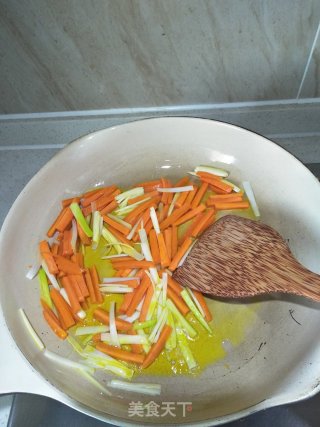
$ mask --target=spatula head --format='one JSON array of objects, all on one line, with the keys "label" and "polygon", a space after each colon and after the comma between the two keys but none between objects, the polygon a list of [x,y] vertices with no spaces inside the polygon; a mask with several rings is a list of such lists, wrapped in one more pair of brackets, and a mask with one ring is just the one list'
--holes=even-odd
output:
[{"label": "spatula head", "polygon": [[228,215],[223,217],[214,224],[202,235],[194,246],[183,265],[174,272],[173,277],[183,285],[215,296],[237,298],[277,292],[291,293],[308,296],[315,299],[319,297],[313,295],[313,288],[306,294],[306,290],[301,290],[301,284],[305,281],[311,285],[312,279],[319,290],[319,277],[307,270],[294,259],[286,243],[278,232],[263,223],[232,215]]}]

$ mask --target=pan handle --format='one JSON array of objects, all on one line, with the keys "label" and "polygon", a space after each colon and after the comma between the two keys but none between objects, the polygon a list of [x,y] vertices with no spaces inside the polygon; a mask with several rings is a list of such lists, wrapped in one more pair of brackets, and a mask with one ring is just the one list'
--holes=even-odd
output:
[{"label": "pan handle", "polygon": [[32,367],[24,357],[18,348],[11,335],[7,327],[4,317],[2,309],[0,304],[0,335],[1,339],[0,364],[0,394],[5,394],[9,393],[22,392],[37,394],[53,398],[60,401],[63,401],[63,395],[58,392],[54,387],[43,379]]}]

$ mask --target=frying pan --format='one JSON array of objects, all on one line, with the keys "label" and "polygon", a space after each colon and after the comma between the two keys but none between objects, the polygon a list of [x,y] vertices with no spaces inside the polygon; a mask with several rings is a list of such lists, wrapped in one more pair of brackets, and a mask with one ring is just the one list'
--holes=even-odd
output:
[{"label": "frying pan", "polygon": [[[67,343],[59,341],[48,329],[41,315],[37,280],[29,281],[25,277],[28,266],[35,262],[37,244],[57,214],[60,200],[100,183],[115,183],[125,186],[131,183],[164,175],[174,178],[180,176],[198,164],[215,164],[231,171],[231,177],[236,181],[249,180],[254,187],[263,221],[276,229],[287,239],[296,258],[309,269],[316,272],[320,272],[320,186],[315,177],[294,157],[272,142],[254,133],[225,123],[193,118],[160,118],[145,120],[103,130],[80,138],[63,149],[34,176],[15,201],[2,227],[0,238],[0,321],[1,335],[0,370],[0,393],[27,392],[48,396],[94,417],[120,425],[170,424],[217,425],[265,408],[296,401],[314,395],[320,388],[319,305],[306,300],[276,295],[259,299],[254,322],[247,331],[242,343],[229,349],[225,358],[208,367],[199,376],[151,377],[142,380],[162,383],[162,394],[156,398],[115,391],[110,397],[102,394],[92,385],[72,370],[47,359],[35,345],[18,315],[18,309],[22,307],[47,348],[63,356],[76,360],[76,356]],[[132,401],[148,404],[152,401],[161,406],[165,402],[174,402],[175,415],[142,417],[129,415],[128,409]],[[224,301],[225,306],[230,308],[234,304],[251,304],[252,301]],[[183,403],[188,403],[188,409],[183,413]]]}]

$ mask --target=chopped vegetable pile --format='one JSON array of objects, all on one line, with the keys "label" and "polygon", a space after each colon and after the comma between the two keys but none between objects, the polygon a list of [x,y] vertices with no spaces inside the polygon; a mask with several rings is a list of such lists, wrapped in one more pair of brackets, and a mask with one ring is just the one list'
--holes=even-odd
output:
[{"label": "chopped vegetable pile", "polygon": [[[252,208],[255,215],[260,215],[249,181],[243,184],[244,191],[226,179],[228,171],[208,166],[200,166],[175,183],[165,178],[139,183],[125,191],[114,185],[100,187],[73,198],[62,200],[62,210],[46,234],[50,241],[42,240],[39,245],[41,264],[39,271],[33,267],[26,276],[31,279],[37,273],[40,285],[40,297],[44,318],[52,330],[60,339],[67,340],[77,353],[83,358],[83,362],[69,362],[80,366],[85,375],[96,381],[91,375],[95,369],[101,369],[130,380],[135,372],[140,372],[153,364],[161,353],[170,357],[170,353],[178,348],[190,373],[198,367],[197,354],[190,349],[190,341],[197,340],[196,321],[208,334],[212,334],[212,315],[204,297],[200,292],[185,288],[172,278],[172,272],[182,264],[200,235],[215,221],[218,211],[245,210]],[[86,266],[86,255],[88,246],[92,251],[105,250],[101,260],[111,266],[113,274],[102,278],[97,265]],[[160,393],[158,385],[135,385],[113,380],[108,385],[126,390],[135,390],[151,394]],[[45,349],[48,357],[64,359]],[[35,334],[23,311],[24,319],[29,330]],[[194,322],[187,320],[191,312]],[[90,315],[92,320],[91,325],[88,319]]]}]

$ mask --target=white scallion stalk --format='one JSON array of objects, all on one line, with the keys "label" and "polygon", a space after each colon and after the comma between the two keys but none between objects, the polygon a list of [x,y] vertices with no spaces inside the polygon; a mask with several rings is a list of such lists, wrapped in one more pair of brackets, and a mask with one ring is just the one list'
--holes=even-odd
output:
[{"label": "white scallion stalk", "polygon": [[135,392],[141,394],[151,395],[153,396],[162,394],[161,393],[161,385],[159,384],[143,383],[129,383],[117,380],[112,380],[108,382],[108,386],[112,388],[114,388],[125,391],[131,392]]},{"label": "white scallion stalk", "polygon": [[121,246],[118,241],[112,233],[105,227],[103,227],[102,230],[102,235],[105,240],[111,244],[113,244],[116,251],[119,255],[122,251]]},{"label": "white scallion stalk", "polygon": [[28,332],[35,343],[36,345],[41,351],[45,349],[45,347],[42,341],[39,337],[35,331],[23,309],[19,307],[18,312],[22,320],[23,321]]},{"label": "white scallion stalk", "polygon": [[155,230],[156,234],[160,234],[160,229],[158,220],[157,215],[153,206],[152,208],[151,206],[150,211],[150,215],[154,230]]},{"label": "white scallion stalk", "polygon": [[136,311],[130,316],[124,315],[120,315],[119,318],[128,322],[131,323],[135,322],[139,317],[140,315],[140,311]]},{"label": "white scallion stalk", "polygon": [[115,346],[120,347],[120,343],[118,337],[117,329],[115,319],[115,301],[111,301],[113,302],[110,302],[109,315],[110,320],[109,324],[110,330],[110,335],[111,339],[110,343]]},{"label": "white scallion stalk", "polygon": [[120,195],[115,196],[116,201],[119,203],[120,203],[126,199],[129,199],[134,198],[140,196],[144,194],[144,188],[142,187],[135,187],[135,188],[128,190],[119,194]]},{"label": "white scallion stalk", "polygon": [[175,324],[173,316],[171,312],[169,311],[168,310],[167,323],[170,327],[171,325],[172,330],[170,335],[165,345],[166,350],[170,351],[176,348],[177,341]]},{"label": "white scallion stalk", "polygon": [[212,333],[212,329],[211,328],[208,324],[205,319],[201,314],[192,300],[189,294],[185,288],[180,294],[183,299],[194,315],[197,319],[202,325],[209,333]]},{"label": "white scallion stalk", "polygon": [[[105,395],[110,396],[113,394],[108,390],[87,371],[86,369],[81,368],[77,370],[79,371],[78,372],[84,377],[92,384],[97,388]],[[87,368],[86,366],[85,368]]]},{"label": "white scallion stalk", "polygon": [[166,305],[173,315],[176,320],[181,323],[181,324],[183,328],[188,334],[191,338],[194,338],[197,334],[196,330],[190,325],[190,324],[179,311],[174,304],[170,299],[167,299]]},{"label": "white scallion stalk", "polygon": [[136,260],[140,261],[144,259],[144,255],[142,254],[132,247],[126,244],[120,242],[120,247],[121,247],[123,252],[127,255],[130,256]]},{"label": "white scallion stalk", "polygon": [[160,315],[156,324],[148,337],[150,342],[152,343],[157,341],[156,338],[159,331],[161,332],[161,331],[163,327],[166,322],[167,318],[168,311],[165,307],[165,309],[162,309],[162,311]]},{"label": "white scallion stalk", "polygon": [[232,187],[234,192],[238,192],[237,193],[241,192],[241,188],[240,188],[237,186],[232,182],[228,180],[224,179],[221,180],[221,181],[226,184]]},{"label": "white scallion stalk", "polygon": [[40,263],[35,263],[37,264],[32,265],[28,270],[25,277],[30,280],[32,280],[37,274],[40,268]]},{"label": "white scallion stalk", "polygon": [[69,334],[67,338],[67,340],[72,347],[74,351],[80,355],[80,356],[84,357],[83,354],[83,349],[82,347],[76,339],[75,339]]},{"label": "white scallion stalk", "polygon": [[205,314],[201,305],[196,297],[194,293],[190,288],[186,288],[186,289],[194,303],[202,316],[203,317],[205,317]]},{"label": "white scallion stalk", "polygon": [[129,240],[131,240],[135,234],[137,229],[138,229],[138,227],[141,222],[141,216],[140,216],[136,223],[134,225],[131,230],[126,237]]},{"label": "white scallion stalk", "polygon": [[71,237],[71,246],[74,253],[76,252],[76,247],[78,235],[77,224],[75,220],[75,219],[72,220]]},{"label": "white scallion stalk", "polygon": [[131,281],[135,281],[140,282],[140,277],[115,277],[115,276],[113,277],[103,278],[103,283],[117,283]]},{"label": "white scallion stalk", "polygon": [[[144,352],[147,354],[150,350],[151,346],[148,340],[147,340],[148,341],[147,343],[142,345],[143,347]],[[138,329],[137,332],[137,334],[146,338],[147,338],[147,336],[143,329]]]},{"label": "white scallion stalk", "polygon": [[141,311],[145,298],[145,296],[144,296],[139,303],[136,309],[138,312],[142,312]]},{"label": "white scallion stalk", "polygon": [[59,291],[60,290],[60,286],[55,276],[49,272],[46,262],[43,259],[41,263],[43,269],[45,272],[50,282],[55,289]]},{"label": "white scallion stalk", "polygon": [[253,212],[256,217],[260,217],[260,212],[258,206],[256,202],[255,196],[251,185],[250,182],[246,181],[245,180],[242,184],[245,192],[247,196]]},{"label": "white scallion stalk", "polygon": [[73,361],[67,358],[65,358],[47,349],[44,352],[44,356],[48,359],[66,367],[76,369],[83,369],[92,374],[94,373],[94,369],[83,364],[82,363]]},{"label": "white scallion stalk", "polygon": [[62,296],[69,306],[71,307],[71,304],[69,298],[65,289],[66,288],[61,288],[60,291],[61,296]]},{"label": "white scallion stalk", "polygon": [[195,173],[201,172],[205,172],[218,176],[225,178],[226,177],[229,175],[229,172],[223,169],[211,166],[201,165],[199,166],[197,166],[194,170]]},{"label": "white scallion stalk", "polygon": [[109,327],[105,325],[100,325],[102,326],[92,326],[78,327],[75,332],[76,337],[77,336],[88,335],[92,335],[100,333],[104,333],[109,332],[110,328]]},{"label": "white scallion stalk", "polygon": [[124,253],[121,254],[117,254],[106,256],[101,257],[101,259],[109,259],[118,258],[125,257],[128,255]]},{"label": "white scallion stalk", "polygon": [[170,188],[169,187],[165,188],[157,188],[157,191],[165,193],[177,193],[193,191],[194,188],[193,185],[189,185],[189,186],[178,187],[174,187]]},{"label": "white scallion stalk", "polygon": [[197,362],[194,358],[192,353],[189,347],[187,339],[182,329],[179,324],[176,328],[176,331],[178,343],[181,351],[189,370],[192,370],[198,366]]},{"label": "white scallion stalk", "polygon": [[93,214],[93,227],[92,248],[95,250],[98,246],[100,239],[102,231],[103,223],[103,220],[99,211],[94,211]]},{"label": "white scallion stalk", "polygon": [[184,262],[191,251],[193,247],[197,241],[197,239],[195,239],[190,246],[186,252],[181,259],[178,265],[179,268]]},{"label": "white scallion stalk", "polygon": [[151,299],[150,304],[147,315],[146,320],[150,320],[152,317],[159,300],[160,294],[161,296],[162,286],[162,281],[161,281],[156,285],[155,290],[155,291]]},{"label": "white scallion stalk", "polygon": [[141,228],[139,231],[139,235],[141,243],[141,249],[143,254],[146,261],[150,261],[152,262],[153,260],[150,248],[148,239],[147,234],[144,228]]},{"label": "white scallion stalk", "polygon": [[135,290],[132,288],[124,285],[120,285],[114,284],[114,286],[112,285],[104,286],[100,286],[100,288],[99,288],[101,292],[111,294],[111,293],[118,294],[132,293]]},{"label": "white scallion stalk", "polygon": [[176,202],[180,195],[179,193],[176,193],[173,198],[169,206],[168,212],[167,214],[168,218],[172,213],[174,209]]},{"label": "white scallion stalk", "polygon": [[81,310],[77,312],[77,316],[81,319],[82,319],[82,320],[86,318],[86,314],[84,310]]},{"label": "white scallion stalk", "polygon": [[[122,345],[129,344],[146,344],[148,340],[144,337],[139,335],[134,335],[118,334],[119,343]],[[106,342],[110,344],[112,344],[112,340],[111,335],[110,333],[101,333],[101,341]]]},{"label": "white scallion stalk", "polygon": [[[149,277],[151,276],[151,280],[154,285],[155,286],[158,282],[159,284],[160,279],[159,277],[157,268],[153,267],[151,267],[150,269],[149,267],[149,272],[150,276]],[[147,271],[146,273],[148,273]]]},{"label": "white scallion stalk", "polygon": [[117,215],[126,215],[136,208],[136,207],[149,200],[150,200],[150,197],[146,197],[146,198],[130,205],[124,207],[118,208],[113,212]]},{"label": "white scallion stalk", "polygon": [[108,217],[118,223],[126,227],[126,229],[127,227],[129,232],[132,228],[132,225],[129,223],[112,214],[107,214]]}]

